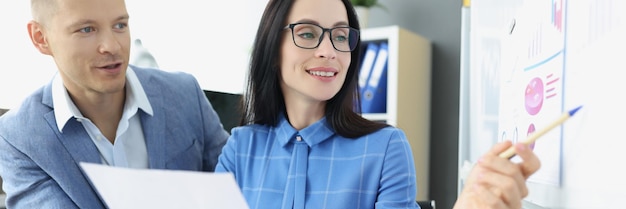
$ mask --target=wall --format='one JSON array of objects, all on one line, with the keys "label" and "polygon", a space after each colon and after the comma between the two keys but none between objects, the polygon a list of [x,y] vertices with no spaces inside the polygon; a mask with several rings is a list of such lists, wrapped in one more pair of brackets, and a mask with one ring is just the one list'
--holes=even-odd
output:
[{"label": "wall", "polygon": [[461,13],[462,0],[379,0],[388,9],[375,8],[370,12],[369,27],[374,27],[388,25],[397,25],[419,34],[429,39],[433,44],[431,108],[431,120],[430,181],[429,190],[430,199],[437,200],[437,208],[452,208],[457,195],[457,173],[459,106],[459,84]]},{"label": "wall", "polygon": [[[160,68],[169,71],[186,71],[196,76],[200,84],[204,89],[234,93],[241,93],[248,61],[250,48],[255,34],[258,21],[267,0],[248,0],[244,4],[237,1],[225,1],[216,6],[206,8],[204,1],[190,0],[168,1],[151,1],[149,7],[144,6],[145,0],[126,0],[127,8],[130,15],[129,25],[132,39],[140,38],[144,47],[156,58]],[[30,1],[2,1],[0,5],[0,25],[2,25],[2,38],[0,42],[0,61],[3,65],[0,78],[0,108],[11,108],[16,106],[28,95],[47,82],[57,72],[55,64],[50,56],[43,55],[36,50],[28,38],[26,25],[31,18],[30,9]],[[230,59],[219,59],[227,54]],[[163,11],[169,11],[170,15],[164,15]]]},{"label": "wall", "polygon": [[0,61],[3,66],[0,70],[0,108],[10,109],[19,104],[24,97],[37,89],[44,83],[48,82],[53,74],[57,71],[53,70],[54,64],[49,56],[45,56],[40,54],[31,43],[28,34],[26,25],[30,19],[30,1],[2,1],[0,4],[0,25],[2,25],[2,38],[0,38]]}]

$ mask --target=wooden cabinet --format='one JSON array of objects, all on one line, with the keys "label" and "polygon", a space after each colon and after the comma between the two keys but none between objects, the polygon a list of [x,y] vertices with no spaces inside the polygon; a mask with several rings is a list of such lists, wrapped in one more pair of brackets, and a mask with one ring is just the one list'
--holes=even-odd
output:
[{"label": "wooden cabinet", "polygon": [[397,26],[384,26],[386,27],[367,28],[361,30],[362,48],[365,48],[365,43],[375,41],[386,41],[389,49],[387,68],[387,90],[386,113],[364,114],[362,115],[370,120],[384,121],[403,130],[408,138],[413,152],[417,175],[418,193],[417,200],[428,200],[429,173],[430,127],[431,62],[431,45],[430,41],[419,35]]}]

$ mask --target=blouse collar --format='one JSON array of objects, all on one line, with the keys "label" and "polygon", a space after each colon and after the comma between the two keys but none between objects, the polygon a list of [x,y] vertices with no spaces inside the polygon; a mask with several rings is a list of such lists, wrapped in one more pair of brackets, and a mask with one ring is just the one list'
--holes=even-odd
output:
[{"label": "blouse collar", "polygon": [[296,135],[300,135],[310,148],[320,143],[329,138],[335,134],[333,130],[327,122],[326,117],[324,117],[318,121],[303,129],[299,131],[294,128],[293,127],[286,118],[284,114],[281,114],[279,118],[279,122],[275,129],[277,139],[281,144],[281,146],[286,146],[290,142],[295,141]]}]

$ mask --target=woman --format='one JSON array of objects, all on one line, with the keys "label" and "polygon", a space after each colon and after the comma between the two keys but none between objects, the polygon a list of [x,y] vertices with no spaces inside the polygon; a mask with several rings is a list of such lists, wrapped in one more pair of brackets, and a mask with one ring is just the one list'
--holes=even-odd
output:
[{"label": "woman", "polygon": [[[387,125],[366,120],[353,110],[358,107],[357,68],[360,44],[357,18],[349,0],[270,0],[262,17],[253,50],[246,92],[243,104],[244,113],[243,126],[232,130],[232,135],[222,151],[216,170],[232,172],[248,203],[251,208],[337,208],[341,209],[366,208],[420,208],[416,203],[416,178],[411,149],[402,130]],[[479,187],[487,192],[506,194],[504,190],[486,185]],[[476,181],[479,186],[485,181]],[[510,199],[513,195],[504,195]]]}]

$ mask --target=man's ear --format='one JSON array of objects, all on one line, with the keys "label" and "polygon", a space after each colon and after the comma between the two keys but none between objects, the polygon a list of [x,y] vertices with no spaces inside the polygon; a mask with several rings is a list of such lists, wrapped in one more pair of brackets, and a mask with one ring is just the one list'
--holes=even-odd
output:
[{"label": "man's ear", "polygon": [[34,21],[31,21],[27,24],[29,36],[33,44],[42,54],[51,55],[52,55],[51,49],[50,49],[43,26],[39,23],[33,20]]}]

